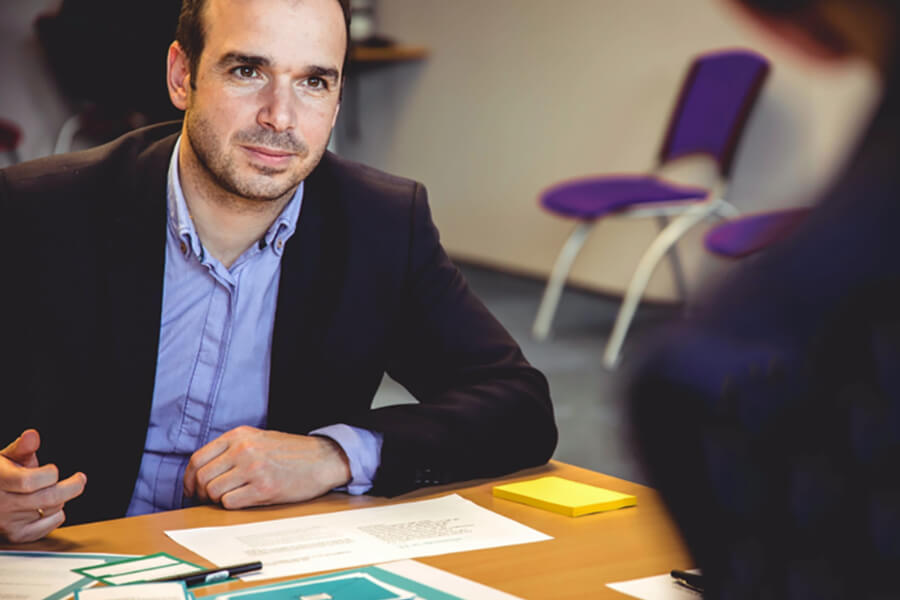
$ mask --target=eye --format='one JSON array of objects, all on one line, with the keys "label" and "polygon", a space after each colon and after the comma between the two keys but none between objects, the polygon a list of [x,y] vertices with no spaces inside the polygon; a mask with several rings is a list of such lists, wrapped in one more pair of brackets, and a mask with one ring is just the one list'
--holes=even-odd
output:
[{"label": "eye", "polygon": [[327,82],[322,78],[314,76],[307,78],[305,82],[306,87],[316,90],[327,90],[328,86]]},{"label": "eye", "polygon": [[243,79],[252,79],[258,77],[258,72],[255,67],[244,65],[233,68],[232,73]]}]

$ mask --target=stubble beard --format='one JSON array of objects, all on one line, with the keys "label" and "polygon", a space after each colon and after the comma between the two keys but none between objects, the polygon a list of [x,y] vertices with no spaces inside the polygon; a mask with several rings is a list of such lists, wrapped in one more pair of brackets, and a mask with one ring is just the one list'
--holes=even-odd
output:
[{"label": "stubble beard", "polygon": [[[297,138],[289,131],[281,133],[258,127],[238,131],[227,141],[220,140],[209,122],[194,111],[188,110],[185,115],[185,123],[188,142],[199,164],[211,182],[234,200],[245,200],[247,204],[269,204],[290,195],[318,164],[324,154],[325,148],[310,149],[308,145]],[[251,165],[244,167],[253,171],[258,175],[241,175],[235,164],[235,157],[225,150],[224,144],[239,144],[256,145],[296,154],[305,164],[285,181],[279,181],[278,176],[286,170],[257,165]]]}]

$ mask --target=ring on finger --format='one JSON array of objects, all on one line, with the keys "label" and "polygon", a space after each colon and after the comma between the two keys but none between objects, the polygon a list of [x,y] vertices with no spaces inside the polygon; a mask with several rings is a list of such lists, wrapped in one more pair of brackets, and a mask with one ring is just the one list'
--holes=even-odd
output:
[{"label": "ring on finger", "polygon": [[39,516],[39,519],[43,519],[45,515],[44,511],[42,508],[38,507],[36,510]]}]

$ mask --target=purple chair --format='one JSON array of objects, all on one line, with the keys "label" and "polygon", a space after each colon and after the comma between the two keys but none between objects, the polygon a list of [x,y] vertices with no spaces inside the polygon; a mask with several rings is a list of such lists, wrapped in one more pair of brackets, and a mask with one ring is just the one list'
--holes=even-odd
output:
[{"label": "purple chair", "polygon": [[787,237],[805,220],[812,209],[808,206],[745,216],[721,224],[707,232],[704,241],[705,247],[714,254],[728,258],[739,259],[751,255]]},{"label": "purple chair", "polygon": [[17,125],[4,119],[0,119],[0,153],[7,157],[7,164],[14,164],[19,162],[20,158],[18,152],[18,147],[22,138],[22,131]]},{"label": "purple chair", "polygon": [[[659,153],[656,169],[652,174],[585,177],[560,183],[544,191],[540,199],[542,207],[554,214],[579,221],[560,251],[550,275],[532,330],[535,339],[543,340],[548,336],[561,293],[573,263],[596,222],[605,217],[655,217],[660,223],[661,231],[642,256],[626,292],[604,354],[604,365],[612,368],[617,362],[627,331],[649,279],[662,258],[669,255],[680,294],[686,298],[686,285],[674,246],[680,238],[696,224],[708,217],[731,218],[740,214],[723,196],[742,131],[769,71],[769,62],[757,53],[746,50],[726,50],[703,54],[694,60],[686,76]],[[719,181],[712,190],[701,187],[679,185],[662,179],[657,172],[671,161],[689,155],[707,155],[716,163]]]}]

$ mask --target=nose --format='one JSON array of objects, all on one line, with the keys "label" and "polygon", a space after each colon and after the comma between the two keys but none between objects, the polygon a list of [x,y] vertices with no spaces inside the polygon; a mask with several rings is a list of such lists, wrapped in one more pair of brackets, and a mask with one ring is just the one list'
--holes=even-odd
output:
[{"label": "nose", "polygon": [[263,103],[258,114],[258,122],[262,126],[275,131],[284,131],[294,128],[296,117],[292,103],[293,99],[293,91],[286,86],[274,83],[265,89],[263,93]]}]

